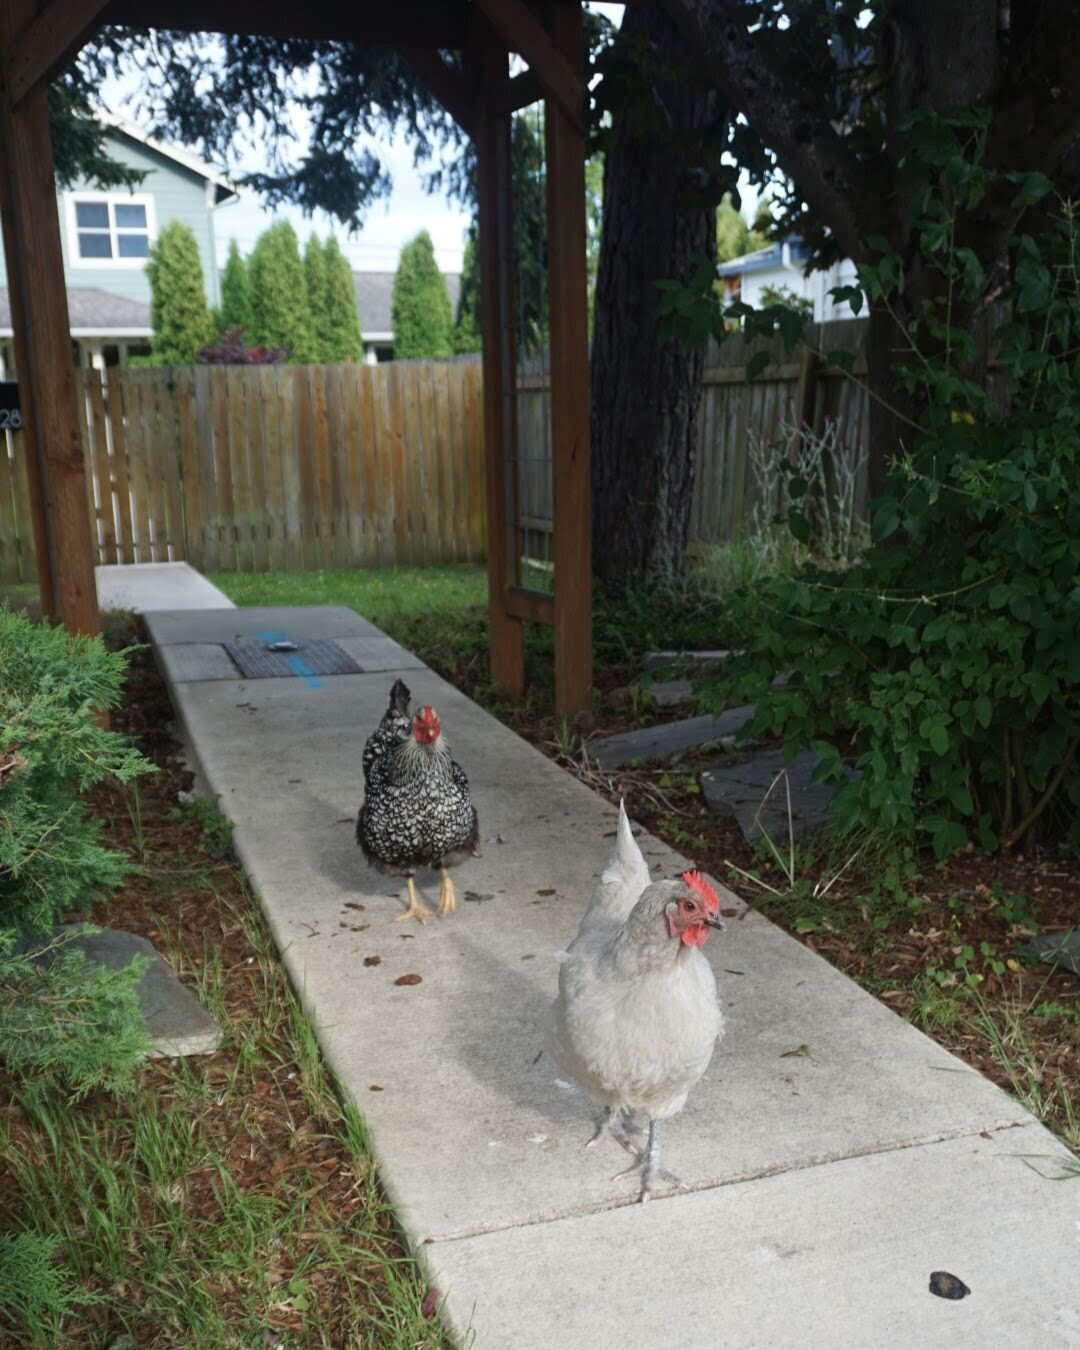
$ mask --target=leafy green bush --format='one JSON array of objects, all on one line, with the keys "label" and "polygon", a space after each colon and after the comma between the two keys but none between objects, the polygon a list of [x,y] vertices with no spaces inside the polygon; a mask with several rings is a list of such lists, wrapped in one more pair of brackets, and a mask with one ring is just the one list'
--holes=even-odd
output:
[{"label": "leafy green bush", "polygon": [[[122,879],[124,856],[101,845],[99,825],[88,818],[83,795],[108,775],[125,782],[152,767],[119,735],[100,726],[99,713],[118,704],[124,668],[122,655],[107,652],[102,642],[32,623],[4,607],[0,609],[0,1054],[9,1072],[59,1079],[78,1096],[97,1086],[121,1087],[145,1045],[134,992],[142,964],[115,973],[85,966],[80,952],[60,950],[39,967],[30,958],[52,946],[51,925]],[[19,936],[37,938],[15,953]]]},{"label": "leafy green bush", "polygon": [[[892,466],[884,495],[873,505],[873,550],[843,574],[813,567],[767,580],[732,604],[732,620],[746,607],[747,656],[724,679],[700,691],[714,706],[733,691],[758,703],[746,735],[779,734],[790,751],[812,744],[825,755],[824,775],[840,779],[840,753],[851,751],[862,778],[843,783],[833,805],[841,824],[926,838],[943,857],[975,839],[987,847],[1034,846],[1037,834],[1076,841],[1080,785],[1080,415],[1080,221],[1071,205],[1061,204],[1042,236],[1013,238],[1006,270],[994,258],[994,280],[972,251],[952,247],[958,213],[978,209],[991,181],[982,159],[986,122],[974,115],[948,123],[924,116],[909,122],[909,179],[922,267],[936,279],[907,333],[911,351],[901,373],[920,410],[907,457]],[[889,307],[904,287],[903,263],[885,240],[878,240],[879,262],[860,269],[859,284],[844,297]],[[997,291],[1008,318],[992,335],[997,387],[989,391],[972,335],[971,315]],[[1050,185],[1042,175],[1008,175],[1021,202],[1047,197]],[[794,530],[806,528],[796,502],[790,516]],[[769,683],[780,672],[791,672],[782,687]]]}]

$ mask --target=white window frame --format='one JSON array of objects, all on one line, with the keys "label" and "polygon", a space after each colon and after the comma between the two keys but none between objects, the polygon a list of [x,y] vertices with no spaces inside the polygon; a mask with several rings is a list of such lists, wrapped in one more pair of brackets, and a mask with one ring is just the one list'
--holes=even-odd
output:
[{"label": "white window frame", "polygon": [[[118,231],[115,221],[115,206],[120,205],[140,205],[146,209],[148,248],[154,245],[157,235],[155,200],[152,194],[87,190],[71,190],[65,194],[65,213],[67,230],[69,266],[73,269],[92,270],[145,270],[148,259],[144,257],[116,257],[117,233],[141,233],[141,231]],[[105,203],[109,210],[109,236],[114,253],[111,257],[85,258],[80,256],[76,210],[76,203]]]}]

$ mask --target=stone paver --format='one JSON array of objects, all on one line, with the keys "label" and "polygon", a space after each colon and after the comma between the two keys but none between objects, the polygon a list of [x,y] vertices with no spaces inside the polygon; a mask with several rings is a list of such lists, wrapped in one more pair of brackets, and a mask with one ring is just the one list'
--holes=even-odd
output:
[{"label": "stone paver", "polygon": [[649,693],[651,700],[656,706],[664,708],[688,705],[695,702],[691,680],[657,681],[650,686]]},{"label": "stone paver", "polygon": [[[477,1350],[547,1350],[556,1346],[685,1350],[849,1346],[862,1350],[1038,1345],[1041,1350],[1075,1345],[1080,1322],[1076,1201],[1069,1188],[1042,1180],[1021,1155],[1044,1154],[1060,1167],[1066,1152],[1016,1103],[758,914],[732,920],[704,949],[719,979],[729,1032],[684,1113],[667,1127],[664,1163],[684,1184],[639,1207],[634,1179],[613,1179],[626,1157],[614,1146],[585,1151],[594,1111],[556,1077],[542,1050],[542,1021],[556,986],[560,955],[576,931],[586,896],[609,855],[615,810],[425,668],[408,674],[415,701],[434,704],[471,782],[480,815],[482,856],[457,869],[457,890],[491,897],[423,927],[393,922],[404,906],[404,884],[366,868],[353,841],[363,741],[386,707],[389,673],[334,677],[314,689],[295,679],[263,679],[238,709],[237,687],[212,679],[173,686],[173,699],[204,778],[235,825],[234,843],[261,899],[291,978],[313,1014],[329,1063],[366,1115],[382,1182],[459,1335],[474,1326]],[[195,644],[220,640],[214,614],[149,621],[153,639]],[[952,1270],[974,1293],[952,1305],[925,1292],[933,1269]],[[645,858],[663,876],[690,861],[643,834]],[[316,609],[291,613],[292,633],[326,628]],[[437,879],[421,873],[419,889],[432,899]],[[419,974],[420,984],[396,985],[401,974]]]},{"label": "stone paver", "polygon": [[139,1002],[151,1041],[151,1054],[154,1058],[211,1054],[220,1047],[222,1036],[219,1026],[191,991],[179,981],[172,969],[149,941],[133,934],[106,928],[95,933],[80,932],[81,925],[60,926],[53,930],[57,938],[71,934],[64,946],[84,951],[88,962],[111,969],[125,969],[137,955],[151,959],[137,986]]},{"label": "stone paver", "polygon": [[1022,946],[1014,949],[1015,954],[1066,969],[1080,976],[1080,929],[1057,933],[1040,935]]},{"label": "stone paver", "polygon": [[727,710],[718,716],[704,715],[591,740],[588,746],[589,755],[604,769],[614,768],[636,761],[669,758],[712,742],[731,742],[740,728],[753,716],[753,705],[744,705]]},{"label": "stone paver", "polygon": [[[788,795],[783,777],[775,781],[785,766],[783,751],[766,751],[738,764],[720,764],[701,773],[702,795],[710,809],[735,817],[745,838],[751,842],[767,832],[773,839],[786,840],[789,832]],[[820,827],[828,818],[828,807],[836,792],[834,785],[814,783],[811,776],[822,760],[814,751],[802,751],[786,766],[787,783],[790,788],[791,829],[795,837],[802,837]]]},{"label": "stone paver", "polygon": [[643,669],[647,672],[653,672],[672,665],[690,665],[703,668],[721,666],[731,654],[727,649],[710,649],[697,651],[663,651],[646,653],[643,659]]}]

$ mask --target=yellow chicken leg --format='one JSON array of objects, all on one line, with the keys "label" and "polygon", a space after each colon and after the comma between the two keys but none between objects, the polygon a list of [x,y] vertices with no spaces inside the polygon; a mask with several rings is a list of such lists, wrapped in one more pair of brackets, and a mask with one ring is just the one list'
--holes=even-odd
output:
[{"label": "yellow chicken leg", "polygon": [[408,910],[394,920],[398,922],[414,917],[423,925],[428,917],[433,916],[433,911],[422,904],[418,898],[412,876],[406,877],[410,903]]},{"label": "yellow chicken leg", "polygon": [[454,911],[457,904],[455,889],[447,868],[441,867],[442,882],[439,900],[439,914],[443,916]]}]

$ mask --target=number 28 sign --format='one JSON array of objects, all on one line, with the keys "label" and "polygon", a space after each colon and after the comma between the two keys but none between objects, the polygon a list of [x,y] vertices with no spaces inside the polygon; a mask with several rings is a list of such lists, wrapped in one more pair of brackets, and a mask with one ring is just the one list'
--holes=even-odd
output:
[{"label": "number 28 sign", "polygon": [[19,390],[17,382],[11,381],[0,381],[0,431],[13,431],[20,430],[23,425],[19,400]]}]

